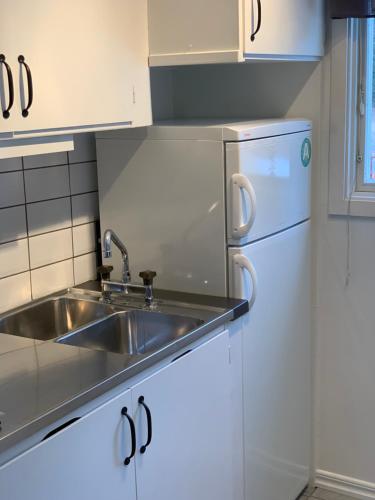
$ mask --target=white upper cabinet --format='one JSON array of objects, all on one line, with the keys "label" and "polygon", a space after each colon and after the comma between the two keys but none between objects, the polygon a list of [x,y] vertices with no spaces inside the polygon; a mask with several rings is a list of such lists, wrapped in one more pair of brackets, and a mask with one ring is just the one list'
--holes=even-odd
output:
[{"label": "white upper cabinet", "polygon": [[[66,0],[61,2],[46,0],[2,0],[0,26],[0,51],[9,67],[0,62],[0,90],[2,111],[0,115],[0,139],[19,138],[65,134],[75,131],[146,125],[151,124],[151,108],[148,61],[147,0]],[[8,115],[7,111],[10,103],[9,86],[14,88],[14,101]],[[12,73],[13,86],[9,80],[7,69]]]},{"label": "white upper cabinet", "polygon": [[149,0],[150,66],[157,66],[234,62],[240,62],[246,60],[314,60],[322,56],[324,49],[324,10],[323,0],[204,0],[191,0],[187,3],[183,0]]},{"label": "white upper cabinet", "polygon": [[[244,48],[245,58],[254,59],[297,59],[305,60],[321,57],[324,52],[324,12],[322,0],[245,0],[244,4]],[[258,32],[252,37],[258,28]]]}]

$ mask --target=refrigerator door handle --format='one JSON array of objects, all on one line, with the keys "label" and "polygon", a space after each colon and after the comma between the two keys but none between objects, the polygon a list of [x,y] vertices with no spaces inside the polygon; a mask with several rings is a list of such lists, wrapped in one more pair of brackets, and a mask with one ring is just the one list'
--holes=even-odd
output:
[{"label": "refrigerator door handle", "polygon": [[[241,272],[245,269],[249,274],[252,282],[252,292],[251,296],[249,300],[249,308],[251,308],[256,300],[258,284],[257,281],[257,275],[255,270],[251,262],[243,255],[239,254],[235,254],[233,258],[234,266],[240,268]],[[235,293],[238,298],[242,295],[241,286],[239,282],[235,278],[234,288],[235,286]],[[235,273],[238,275],[239,273]]]},{"label": "refrigerator door handle", "polygon": [[[247,235],[254,222],[256,214],[256,197],[254,189],[249,180],[246,176],[238,173],[232,175],[231,182],[232,180],[232,238],[239,239]],[[245,191],[248,195],[250,202],[250,213],[247,221],[243,224],[241,224],[241,216],[243,209],[241,198],[241,191]]]}]

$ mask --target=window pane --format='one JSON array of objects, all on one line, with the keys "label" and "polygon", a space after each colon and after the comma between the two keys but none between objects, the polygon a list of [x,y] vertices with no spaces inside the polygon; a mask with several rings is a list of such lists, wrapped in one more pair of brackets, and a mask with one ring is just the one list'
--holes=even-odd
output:
[{"label": "window pane", "polygon": [[362,118],[365,122],[365,126],[361,128],[364,136],[362,142],[364,147],[363,156],[364,167],[363,172],[363,183],[375,185],[375,83],[375,39],[373,25],[373,21],[367,21],[367,42],[365,45],[365,53],[362,58],[364,67],[365,79],[365,88],[363,89],[365,93],[364,106],[364,116]]}]

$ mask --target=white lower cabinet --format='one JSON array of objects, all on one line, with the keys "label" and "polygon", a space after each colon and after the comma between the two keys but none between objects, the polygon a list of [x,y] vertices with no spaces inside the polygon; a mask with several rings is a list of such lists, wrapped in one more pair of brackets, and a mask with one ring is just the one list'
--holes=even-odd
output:
[{"label": "white lower cabinet", "polygon": [[[0,467],[0,496],[1,500],[94,500],[155,500],[230,500],[232,496],[232,429],[230,397],[229,337],[227,331],[180,357],[125,392],[97,408],[77,421],[6,464]],[[131,422],[135,423],[136,448],[134,456],[126,466],[123,461],[132,454]],[[126,407],[129,418],[123,412]]]},{"label": "white lower cabinet", "polygon": [[133,460],[128,466],[124,466],[124,458],[130,454],[131,442],[129,424],[121,414],[122,408],[131,409],[131,391],[127,391],[118,397],[101,406],[60,432],[34,447],[0,468],[0,500],[118,500],[136,500],[135,469]]},{"label": "white lower cabinet", "polygon": [[152,415],[153,432],[151,443],[144,454],[137,453],[136,460],[138,500],[231,500],[232,488],[232,472],[231,468],[232,452],[229,358],[229,344],[228,331],[203,346],[179,359],[172,364],[133,388],[132,394],[134,407],[138,405],[136,412],[137,435],[141,445],[147,442],[147,416],[144,408],[138,402],[142,396]]}]

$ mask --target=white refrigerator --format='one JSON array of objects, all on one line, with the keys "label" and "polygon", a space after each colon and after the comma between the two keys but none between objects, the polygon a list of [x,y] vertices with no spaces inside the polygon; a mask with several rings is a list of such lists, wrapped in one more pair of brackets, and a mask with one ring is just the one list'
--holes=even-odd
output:
[{"label": "white refrigerator", "polygon": [[[251,310],[243,319],[241,340],[243,388],[243,431],[239,445],[244,458],[244,500],[294,500],[306,485],[309,477],[310,451],[311,348],[310,343],[310,234],[311,122],[303,120],[270,120],[227,123],[209,120],[164,122],[146,128],[98,133],[97,140],[101,229],[113,228],[128,248],[133,279],[142,270],[149,268],[158,272],[155,285],[160,288],[213,295],[248,298]],[[114,268],[120,271],[120,256],[114,256]]]}]

